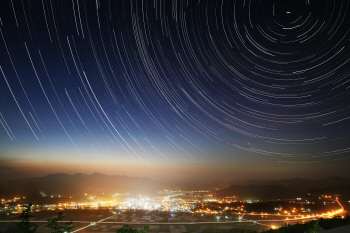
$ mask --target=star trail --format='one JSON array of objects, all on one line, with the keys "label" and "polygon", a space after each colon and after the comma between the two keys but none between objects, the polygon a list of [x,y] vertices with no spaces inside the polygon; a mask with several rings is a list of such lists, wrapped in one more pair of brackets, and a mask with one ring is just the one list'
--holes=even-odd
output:
[{"label": "star trail", "polygon": [[327,174],[344,174],[350,158],[350,3],[345,0],[334,1],[296,0],[277,1],[273,0],[255,1],[251,0],[163,1],[150,0],[138,1],[82,1],[78,0],[60,1],[53,0],[21,1],[2,1],[0,12],[0,157],[7,167],[24,167],[37,170],[42,166],[54,171],[109,171],[116,174],[139,171],[138,175],[159,175],[167,171],[186,173],[191,169],[216,171],[225,170],[229,176],[231,169],[255,169],[261,172],[268,170],[276,172],[281,168],[292,176],[301,169],[322,173],[321,169],[331,167]]}]

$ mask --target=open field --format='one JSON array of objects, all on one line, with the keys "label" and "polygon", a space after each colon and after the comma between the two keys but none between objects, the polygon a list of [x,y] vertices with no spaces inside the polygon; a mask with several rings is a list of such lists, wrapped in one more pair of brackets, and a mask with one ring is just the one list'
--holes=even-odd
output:
[{"label": "open field", "polygon": [[[83,233],[94,232],[114,232],[124,224],[128,224],[134,228],[141,228],[145,225],[150,225],[151,232],[155,232],[159,233],[164,232],[228,232],[228,230],[235,228],[260,232],[264,229],[269,229],[273,226],[278,227],[285,223],[283,217],[261,216],[249,216],[247,220],[238,221],[238,215],[221,216],[223,215],[206,215],[177,212],[172,213],[168,212],[136,210],[123,211],[104,209],[97,210],[64,210],[64,221],[72,221],[75,227],[74,231]],[[50,230],[44,225],[47,225],[47,219],[57,217],[57,211],[43,211],[31,213],[34,217],[30,219],[39,226],[37,233],[46,233]],[[11,232],[6,229],[14,228],[14,221],[18,221],[17,214],[6,215],[3,211],[0,215],[0,232]],[[291,224],[296,223],[296,221],[287,221]],[[299,224],[307,220],[299,220]],[[231,230],[230,232],[235,232]]]}]

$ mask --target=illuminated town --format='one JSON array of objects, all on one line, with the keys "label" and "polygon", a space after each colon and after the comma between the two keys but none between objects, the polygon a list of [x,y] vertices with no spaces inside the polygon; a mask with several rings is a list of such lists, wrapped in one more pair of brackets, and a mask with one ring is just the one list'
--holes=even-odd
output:
[{"label": "illuminated town", "polygon": [[[124,194],[103,195],[103,197],[93,196],[83,193],[89,201],[83,202],[74,202],[74,201],[51,204],[34,204],[32,208],[33,211],[86,209],[108,209],[114,212],[129,210],[138,210],[155,211],[182,212],[217,215],[219,218],[223,215],[239,215],[238,220],[243,220],[249,216],[259,216],[263,218],[267,216],[272,216],[285,217],[286,220],[317,218],[323,217],[328,218],[342,213],[344,209],[336,196],[334,200],[331,196],[325,195],[316,199],[308,200],[300,198],[293,200],[285,200],[269,202],[262,202],[258,200],[243,199],[239,199],[234,196],[222,198],[216,198],[207,191],[174,191],[164,190],[158,192],[158,195],[153,197],[149,196],[132,196],[128,193]],[[25,205],[26,201],[26,197],[15,197],[9,200],[1,199],[1,211],[7,211],[12,214],[17,213],[21,213]],[[275,203],[279,204],[271,211],[263,211],[265,212],[254,211],[253,206],[258,206],[261,203],[269,203],[269,207]],[[59,195],[54,198],[65,198]],[[68,199],[75,199],[71,195]],[[234,219],[226,216],[225,219]]]},{"label": "illuminated town", "polygon": [[[148,224],[154,232],[196,232],[204,227],[215,229],[222,227],[230,228],[235,227],[260,231],[270,229],[276,229],[286,224],[307,223],[314,220],[338,217],[342,219],[346,218],[347,212],[339,201],[337,196],[324,195],[316,196],[309,195],[309,198],[299,198],[278,200],[261,200],[234,196],[222,197],[217,197],[215,193],[204,190],[195,191],[169,190],[162,190],[153,195],[133,195],[129,193],[118,193],[110,194],[102,192],[99,196],[84,192],[80,198],[74,196],[54,195],[47,196],[41,200],[41,204],[33,203],[31,210],[34,217],[33,222],[40,224],[42,232],[47,232],[45,225],[47,218],[60,211],[66,215],[68,220],[72,221],[78,227],[74,232],[84,232],[88,228],[99,232],[101,226],[112,231],[116,227],[120,228],[124,224],[130,224],[136,228]],[[28,201],[26,197],[15,197],[11,199],[1,199],[0,212],[1,217],[6,223],[17,222],[16,218],[28,207]]]}]

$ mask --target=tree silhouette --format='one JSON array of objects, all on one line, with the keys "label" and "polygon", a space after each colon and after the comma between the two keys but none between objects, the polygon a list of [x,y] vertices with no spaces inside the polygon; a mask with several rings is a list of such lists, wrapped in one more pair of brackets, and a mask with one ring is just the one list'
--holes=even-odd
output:
[{"label": "tree silhouette", "polygon": [[306,232],[309,233],[316,233],[324,230],[323,228],[319,226],[319,221],[315,221],[312,225]]},{"label": "tree silhouette", "polygon": [[51,220],[50,219],[46,220],[50,223],[49,224],[45,226],[54,230],[50,232],[53,233],[67,233],[71,232],[71,230],[75,227],[72,225],[72,221],[70,222],[64,222],[66,223],[60,222],[59,224],[59,221],[62,221],[63,217],[63,213],[61,212],[59,212],[58,215],[58,217]]},{"label": "tree silhouette", "polygon": [[17,217],[21,219],[21,222],[15,224],[18,226],[18,232],[21,233],[33,233],[37,231],[38,225],[30,222],[29,219],[30,218],[34,216],[30,215],[31,211],[31,209],[32,203],[29,203],[29,206],[24,210],[23,211],[20,216]]}]

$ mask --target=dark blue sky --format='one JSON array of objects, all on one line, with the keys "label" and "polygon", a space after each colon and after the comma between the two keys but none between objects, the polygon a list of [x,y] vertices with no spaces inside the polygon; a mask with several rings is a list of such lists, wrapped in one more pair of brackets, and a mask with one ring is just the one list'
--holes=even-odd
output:
[{"label": "dark blue sky", "polygon": [[20,1],[8,0],[1,5],[0,67],[0,159],[3,165],[2,173],[6,178],[58,172],[98,172],[122,175],[148,176],[152,178],[197,179],[201,178],[230,180],[248,178],[305,177],[312,178],[331,175],[349,176],[347,169],[350,159],[350,103],[349,99],[350,49],[350,3],[346,1],[272,1],[75,1]]}]

